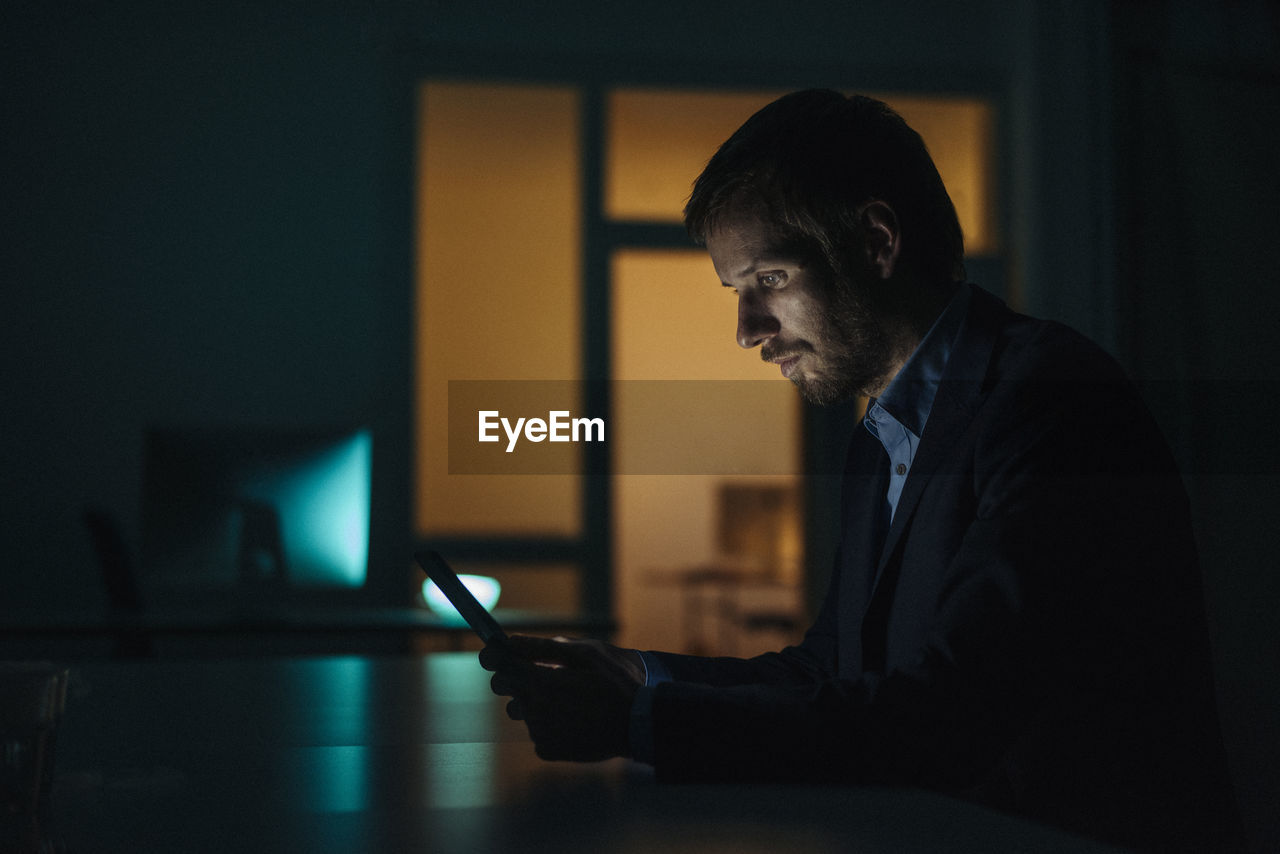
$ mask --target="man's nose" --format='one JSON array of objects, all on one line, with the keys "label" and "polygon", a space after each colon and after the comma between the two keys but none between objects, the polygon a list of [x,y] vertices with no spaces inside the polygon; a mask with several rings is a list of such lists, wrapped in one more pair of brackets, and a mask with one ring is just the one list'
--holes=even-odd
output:
[{"label": "man's nose", "polygon": [[780,325],[777,319],[757,295],[750,293],[740,293],[738,301],[738,320],[736,334],[737,343],[747,350],[761,345],[780,331]]}]

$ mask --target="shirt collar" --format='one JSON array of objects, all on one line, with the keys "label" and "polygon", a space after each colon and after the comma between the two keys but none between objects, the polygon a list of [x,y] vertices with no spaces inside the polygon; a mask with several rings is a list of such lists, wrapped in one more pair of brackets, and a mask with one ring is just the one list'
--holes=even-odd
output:
[{"label": "shirt collar", "polygon": [[955,340],[967,314],[970,298],[970,286],[961,283],[947,305],[898,373],[874,403],[918,438],[923,434],[943,373],[952,351]]}]

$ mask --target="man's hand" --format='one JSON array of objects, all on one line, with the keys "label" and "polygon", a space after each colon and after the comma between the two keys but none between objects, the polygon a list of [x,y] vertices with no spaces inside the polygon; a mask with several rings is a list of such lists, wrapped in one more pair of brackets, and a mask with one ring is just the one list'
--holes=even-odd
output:
[{"label": "man's hand", "polygon": [[506,708],[511,718],[525,721],[540,758],[592,761],[631,754],[629,730],[631,706],[637,689],[644,681],[644,666],[636,650],[626,650],[595,640],[547,639],[514,634],[503,647],[487,647],[479,653],[482,666],[495,673],[490,683],[496,694],[513,697]]}]

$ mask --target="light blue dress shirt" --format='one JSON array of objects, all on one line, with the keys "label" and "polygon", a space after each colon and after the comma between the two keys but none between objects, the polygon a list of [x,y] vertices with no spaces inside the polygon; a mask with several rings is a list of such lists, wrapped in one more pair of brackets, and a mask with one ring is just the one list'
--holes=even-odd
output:
[{"label": "light blue dress shirt", "polygon": [[[970,297],[970,285],[962,284],[903,366],[879,398],[870,401],[862,423],[882,444],[890,459],[890,476],[885,505],[886,530],[894,515],[956,338],[967,314]],[[656,656],[640,650],[640,656],[646,669],[645,685],[638,689],[632,707],[630,726],[631,743],[634,759],[652,764],[654,760],[654,742],[652,716],[654,687],[663,682],[673,681],[669,671]]]},{"label": "light blue dress shirt", "polygon": [[970,295],[969,285],[960,285],[956,293],[912,354],[879,398],[870,401],[863,422],[867,430],[880,441],[890,459],[890,477],[886,497],[886,521],[891,522],[916,453],[946,366],[967,312]]}]

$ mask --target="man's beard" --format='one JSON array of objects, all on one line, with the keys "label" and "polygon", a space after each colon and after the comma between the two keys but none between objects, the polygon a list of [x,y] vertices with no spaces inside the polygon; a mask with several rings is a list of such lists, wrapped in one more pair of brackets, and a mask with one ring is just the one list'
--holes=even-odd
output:
[{"label": "man's beard", "polygon": [[[819,319],[813,341],[801,343],[800,352],[820,354],[823,360],[820,373],[803,376],[799,370],[791,378],[804,399],[812,404],[826,406],[840,402],[879,387],[887,377],[891,355],[890,339],[879,319],[881,314],[866,283],[849,278],[829,276],[822,285],[829,298],[825,317]],[[771,358],[771,352],[761,352],[766,359]]]}]

